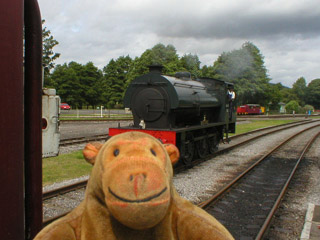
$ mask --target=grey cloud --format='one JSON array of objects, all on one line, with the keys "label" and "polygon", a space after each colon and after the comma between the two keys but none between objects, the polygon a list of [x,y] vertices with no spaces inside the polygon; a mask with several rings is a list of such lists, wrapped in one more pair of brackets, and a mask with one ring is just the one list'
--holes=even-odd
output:
[{"label": "grey cloud", "polygon": [[320,4],[313,0],[268,0],[263,1],[237,0],[203,0],[163,1],[125,0],[118,1],[110,0],[56,0],[53,4],[52,0],[39,0],[42,16],[46,21],[46,25],[60,44],[54,50],[62,54],[56,63],[62,63],[74,60],[83,63],[92,61],[100,68],[105,65],[113,58],[128,54],[133,58],[140,55],[147,49],[160,42],[174,45],[181,56],[186,53],[197,54],[202,64],[211,65],[222,52],[239,49],[245,41],[251,41],[257,46],[265,57],[265,63],[273,82],[281,82],[289,86],[302,75],[309,81],[320,76],[318,59],[320,50]]},{"label": "grey cloud", "polygon": [[250,37],[261,38],[279,36],[287,36],[300,35],[306,37],[312,37],[320,34],[320,13],[319,15],[303,16],[291,16],[279,15],[275,16],[271,15],[255,16],[244,16],[240,15],[236,16],[235,15],[211,18],[204,18],[192,19],[188,18],[182,19],[178,19],[173,22],[169,21],[165,21],[158,25],[154,20],[152,26],[153,24],[155,30],[159,35],[183,38],[187,37],[206,38],[252,38]]}]

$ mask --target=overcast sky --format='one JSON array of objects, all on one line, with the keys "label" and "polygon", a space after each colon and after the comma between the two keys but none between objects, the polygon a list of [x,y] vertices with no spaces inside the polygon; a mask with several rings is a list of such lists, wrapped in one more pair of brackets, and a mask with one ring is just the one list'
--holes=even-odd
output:
[{"label": "overcast sky", "polygon": [[202,65],[212,65],[219,55],[225,52],[240,48],[244,42],[249,41],[256,45],[264,57],[266,67],[273,83],[281,82],[283,85],[291,87],[294,82],[301,76],[305,77],[307,84],[312,80],[320,77],[320,0],[174,0],[54,0],[38,0],[42,16],[46,21],[45,25],[51,32],[55,39],[60,42],[53,50],[62,54],[56,62],[61,64],[67,62],[74,61],[84,64],[91,61],[101,69],[112,59],[128,55],[132,58],[139,56],[147,49],[152,48],[156,43],[171,44],[177,49],[179,56],[190,53],[198,55]]}]

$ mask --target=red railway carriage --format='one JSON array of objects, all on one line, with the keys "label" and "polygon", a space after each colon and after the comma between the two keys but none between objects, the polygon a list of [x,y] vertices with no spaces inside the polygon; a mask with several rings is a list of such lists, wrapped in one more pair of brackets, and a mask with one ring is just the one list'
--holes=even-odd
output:
[{"label": "red railway carriage", "polygon": [[246,108],[243,104],[242,106],[237,107],[237,115],[245,115],[246,113]]},{"label": "red railway carriage", "polygon": [[245,104],[247,105],[242,105],[238,107],[237,108],[237,114],[240,115],[253,115],[262,114],[262,112],[261,108],[259,104]]}]

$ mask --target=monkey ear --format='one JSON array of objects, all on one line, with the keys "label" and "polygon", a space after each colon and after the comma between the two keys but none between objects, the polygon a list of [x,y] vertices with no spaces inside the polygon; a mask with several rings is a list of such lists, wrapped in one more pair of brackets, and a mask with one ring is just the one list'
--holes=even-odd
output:
[{"label": "monkey ear", "polygon": [[98,142],[91,142],[93,143],[88,143],[83,150],[83,155],[86,161],[93,165],[94,165],[96,157],[103,144]]},{"label": "monkey ear", "polygon": [[172,164],[173,165],[179,160],[180,154],[179,150],[178,149],[175,145],[171,144],[164,144],[164,146],[168,154]]}]

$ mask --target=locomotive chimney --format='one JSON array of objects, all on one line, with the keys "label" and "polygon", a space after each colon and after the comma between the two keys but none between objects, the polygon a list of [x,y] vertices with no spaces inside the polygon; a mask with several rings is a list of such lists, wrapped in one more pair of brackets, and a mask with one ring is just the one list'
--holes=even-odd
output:
[{"label": "locomotive chimney", "polygon": [[152,72],[161,74],[162,72],[163,66],[161,65],[151,65],[147,66],[149,67],[149,72]]}]

